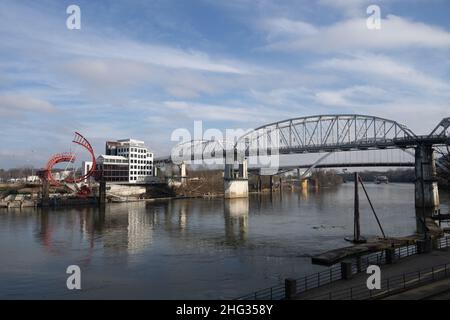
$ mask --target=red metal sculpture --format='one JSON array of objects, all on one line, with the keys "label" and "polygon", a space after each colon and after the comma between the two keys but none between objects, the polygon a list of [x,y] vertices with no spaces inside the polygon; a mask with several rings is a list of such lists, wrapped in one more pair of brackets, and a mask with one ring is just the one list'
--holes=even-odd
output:
[{"label": "red metal sculpture", "polygon": [[[52,186],[57,186],[61,185],[61,181],[58,180],[53,176],[52,171],[53,168],[56,164],[64,162],[70,163],[74,163],[75,159],[75,154],[70,152],[65,153],[56,154],[50,158],[50,159],[47,163],[46,168],[42,174],[42,177],[49,182]],[[85,148],[90,154],[92,158],[92,165],[89,171],[85,174],[77,178],[75,177],[68,177],[62,181],[69,183],[75,184],[84,181],[95,173],[96,167],[96,161],[94,151],[91,145],[87,139],[79,133],[75,131],[75,136],[72,142],[73,142]]]}]

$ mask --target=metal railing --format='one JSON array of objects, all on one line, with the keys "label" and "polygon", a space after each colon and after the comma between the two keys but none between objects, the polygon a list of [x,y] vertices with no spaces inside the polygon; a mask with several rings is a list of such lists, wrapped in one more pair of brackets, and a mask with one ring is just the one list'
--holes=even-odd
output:
[{"label": "metal railing", "polygon": [[[334,265],[326,270],[296,279],[297,287],[297,293],[301,293],[316,288],[323,286],[342,279],[341,270],[341,265]],[[279,285],[257,291],[247,295],[237,298],[239,300],[280,300],[285,299],[285,287],[284,283]]]},{"label": "metal railing", "polygon": [[[318,288],[343,279],[342,275],[341,264],[336,264],[323,271],[295,279],[297,288],[295,293],[301,294],[309,290]],[[281,300],[286,298],[285,284],[280,284],[275,286],[260,290],[254,292],[237,298],[237,300]],[[365,271],[369,265],[383,265],[387,263],[386,253],[385,251],[381,251],[352,259],[352,273],[357,274]],[[418,254],[417,244],[394,248],[394,258],[398,260],[414,255]],[[442,249],[450,247],[450,237],[444,237],[437,239],[437,249]]]},{"label": "metal railing", "polygon": [[449,248],[450,246],[450,237],[442,237],[438,239],[437,240],[437,248],[440,249]]},{"label": "metal railing", "polygon": [[380,289],[369,290],[366,283],[344,289],[326,293],[309,298],[306,300],[361,300],[378,299],[386,297],[390,295],[395,294],[426,284],[450,277],[450,264],[442,264],[433,267],[427,268],[412,272],[405,273],[382,280],[381,283]]}]

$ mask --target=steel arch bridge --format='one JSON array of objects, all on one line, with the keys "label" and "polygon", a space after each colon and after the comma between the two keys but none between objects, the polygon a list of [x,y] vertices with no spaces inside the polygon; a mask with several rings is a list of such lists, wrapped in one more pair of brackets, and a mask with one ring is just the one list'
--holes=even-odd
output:
[{"label": "steel arch bridge", "polygon": [[[259,148],[261,139],[271,147],[277,148],[280,154],[328,152],[342,151],[398,148],[401,140],[414,140],[418,137],[405,126],[395,121],[373,116],[348,114],[346,115],[322,115],[294,118],[265,125],[240,138],[235,147],[244,144],[246,156],[251,154],[251,147]],[[278,138],[276,142],[272,141],[274,136]]]},{"label": "steel arch bridge", "polygon": [[430,134],[428,137],[430,139],[436,138],[439,139],[447,139],[447,144],[448,144],[450,137],[450,117],[446,117],[448,118],[444,118]]},{"label": "steel arch bridge", "polygon": [[450,145],[450,117],[443,119],[429,135],[423,136],[418,136],[406,126],[396,121],[374,116],[354,114],[332,114],[301,117],[284,120],[264,125],[246,133],[234,141],[218,140],[193,140],[176,145],[172,150],[172,157],[165,157],[154,159],[157,164],[173,162],[173,155],[180,162],[185,162],[218,158],[230,158],[231,153],[233,160],[263,154],[293,154],[367,150],[394,149],[402,149],[415,148],[418,144]]}]

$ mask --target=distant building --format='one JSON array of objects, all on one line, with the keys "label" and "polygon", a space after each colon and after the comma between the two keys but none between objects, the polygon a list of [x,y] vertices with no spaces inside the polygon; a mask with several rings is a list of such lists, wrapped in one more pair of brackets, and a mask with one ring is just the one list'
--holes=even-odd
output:
[{"label": "distant building", "polygon": [[27,176],[26,181],[27,182],[32,183],[41,181],[40,180],[40,178],[36,175],[29,175],[31,176]]},{"label": "distant building", "polygon": [[[93,162],[91,161],[83,161],[82,164],[82,174],[83,176],[87,175],[89,171],[90,171],[93,165]],[[89,177],[89,178],[84,180],[85,183],[88,183],[94,180],[94,178],[93,177]]]},{"label": "distant building", "polygon": [[100,155],[97,159],[97,169],[100,173],[106,182],[129,183],[141,183],[150,182],[154,176],[153,159],[153,154],[145,145],[144,141],[132,139],[126,139],[124,140],[110,141],[106,142],[106,149],[104,155]]}]

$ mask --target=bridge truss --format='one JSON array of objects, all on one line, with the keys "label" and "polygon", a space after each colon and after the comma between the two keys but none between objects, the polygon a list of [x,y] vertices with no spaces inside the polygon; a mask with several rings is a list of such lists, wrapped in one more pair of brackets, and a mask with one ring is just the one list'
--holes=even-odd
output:
[{"label": "bridge truss", "polygon": [[172,162],[176,158],[176,162],[189,162],[197,160],[218,159],[229,159],[233,161],[254,156],[267,155],[277,155],[319,153],[331,153],[345,151],[361,151],[370,150],[401,149],[407,151],[421,143],[429,143],[435,145],[450,145],[450,118],[443,119],[435,129],[428,136],[418,136],[406,126],[395,121],[374,116],[351,114],[335,115],[321,115],[295,118],[276,122],[259,127],[242,135],[236,142],[223,140],[196,140],[184,142],[173,148],[171,157],[156,159],[155,163]]},{"label": "bridge truss", "polygon": [[[417,137],[409,128],[394,121],[373,116],[357,115],[321,115],[315,116],[295,118],[269,124],[258,128],[241,138],[236,147],[240,144],[246,145],[246,155],[252,154],[251,149],[260,147],[259,140],[268,141],[269,148],[278,149],[280,154],[329,152],[359,150],[399,148],[398,142],[404,139],[413,140]],[[278,141],[273,141],[273,136],[278,137]]]}]

